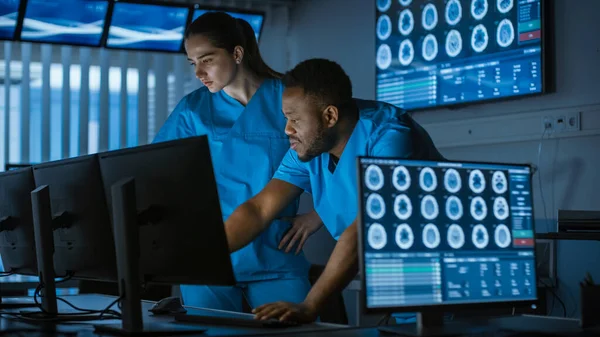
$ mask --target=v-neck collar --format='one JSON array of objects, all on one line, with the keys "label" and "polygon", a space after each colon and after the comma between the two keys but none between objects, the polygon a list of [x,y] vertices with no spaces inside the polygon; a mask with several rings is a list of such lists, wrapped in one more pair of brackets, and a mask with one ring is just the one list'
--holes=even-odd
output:
[{"label": "v-neck collar", "polygon": [[257,89],[250,99],[246,105],[244,105],[240,102],[229,95],[224,91],[226,90],[221,90],[220,93],[224,100],[229,101],[229,102],[237,105],[241,108],[245,109],[246,108],[254,101],[254,99],[265,86],[270,79],[269,80],[268,78],[263,80],[261,84]]},{"label": "v-neck collar", "polygon": [[[325,155],[325,162],[327,166],[326,170],[329,174],[334,175],[338,171],[340,166],[344,165],[344,163],[350,159],[347,159],[353,155],[351,154],[346,154],[349,152],[356,152],[352,150],[357,137],[360,119],[355,125],[350,137],[348,140],[336,165],[334,163],[331,155],[328,151]],[[333,165],[333,172],[331,169]]]}]

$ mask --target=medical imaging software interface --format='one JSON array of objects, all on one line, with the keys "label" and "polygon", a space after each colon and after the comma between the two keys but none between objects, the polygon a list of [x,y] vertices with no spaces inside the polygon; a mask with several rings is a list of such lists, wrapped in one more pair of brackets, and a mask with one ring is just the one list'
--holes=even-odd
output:
[{"label": "medical imaging software interface", "polygon": [[365,158],[360,158],[361,206],[361,227],[367,308],[384,308],[489,302],[536,300],[535,250],[530,171],[529,167],[489,164],[434,162]]},{"label": "medical imaging software interface", "polygon": [[408,109],[442,106],[538,93],[542,92],[542,29],[541,0],[376,0],[376,73],[377,99]]}]

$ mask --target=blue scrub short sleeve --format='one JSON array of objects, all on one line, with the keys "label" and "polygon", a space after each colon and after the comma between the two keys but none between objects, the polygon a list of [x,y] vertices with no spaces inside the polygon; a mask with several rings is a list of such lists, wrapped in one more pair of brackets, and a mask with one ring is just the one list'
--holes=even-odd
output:
[{"label": "blue scrub short sleeve", "polygon": [[311,194],[310,177],[308,169],[305,164],[301,163],[296,154],[295,151],[290,149],[283,159],[273,178],[285,181],[302,189]]},{"label": "blue scrub short sleeve", "polygon": [[406,127],[398,125],[390,125],[383,128],[377,133],[378,137],[374,139],[370,147],[370,155],[376,157],[410,158],[412,155],[412,142],[410,129]]},{"label": "blue scrub short sleeve", "polygon": [[196,132],[193,126],[188,105],[188,97],[186,96],[180,101],[156,135],[153,141],[155,143],[190,137],[195,136]]}]

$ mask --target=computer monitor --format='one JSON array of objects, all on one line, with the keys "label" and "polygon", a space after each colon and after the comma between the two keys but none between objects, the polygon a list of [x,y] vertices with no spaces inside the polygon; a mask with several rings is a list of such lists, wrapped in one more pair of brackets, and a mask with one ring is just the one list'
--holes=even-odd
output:
[{"label": "computer monitor", "polygon": [[185,29],[190,11],[189,6],[151,2],[145,3],[141,2],[115,1],[111,21],[108,30],[108,37],[105,46],[108,48],[165,52],[180,52],[182,47]]},{"label": "computer monitor", "polygon": [[196,5],[193,14],[192,21],[196,20],[199,17],[207,12],[220,11],[224,12],[237,19],[237,18],[242,19],[249,23],[253,29],[255,34],[256,40],[259,41],[264,21],[265,14],[264,12],[243,10],[238,9],[226,8],[219,8],[207,7]]},{"label": "computer monitor", "polygon": [[179,329],[176,324],[147,328],[142,326],[139,303],[135,298],[139,292],[139,281],[149,283],[220,285],[233,285],[235,282],[207,137],[200,136],[190,138],[113,151],[99,154],[100,166],[107,200],[112,216],[117,254],[120,294],[126,298],[123,302],[123,324],[114,326],[96,326],[97,330],[110,333],[134,332]]},{"label": "computer monitor", "polygon": [[54,243],[54,267],[57,277],[69,276],[76,279],[86,279],[114,281],[117,275],[115,249],[113,235],[97,155],[89,155],[74,158],[35,165],[33,169],[36,187],[47,185],[49,189]]},{"label": "computer monitor", "polygon": [[458,162],[439,162],[362,157],[358,158],[359,200],[359,237],[361,276],[364,292],[364,308],[366,312],[441,312],[464,308],[481,308],[498,305],[520,306],[534,303],[537,299],[536,257],[535,250],[531,172],[528,165]]},{"label": "computer monitor", "polygon": [[15,33],[19,14],[19,10],[21,1],[19,0],[0,0],[0,40],[13,40]]},{"label": "computer monitor", "polygon": [[538,0],[374,0],[376,14],[374,32],[376,42],[374,51],[376,75],[376,96],[378,100],[387,102],[408,110],[462,105],[493,100],[507,99],[535,95],[546,92],[550,68],[547,64],[553,18],[545,14],[551,1]]},{"label": "computer monitor", "polygon": [[23,21],[23,26],[20,35],[20,40],[26,41],[99,47],[104,29],[109,6],[109,0],[28,0]]},{"label": "computer monitor", "polygon": [[15,170],[0,173],[0,255],[4,271],[19,274],[37,276],[37,265],[35,248],[34,235],[31,200],[30,194],[35,188],[34,178],[31,167]]}]

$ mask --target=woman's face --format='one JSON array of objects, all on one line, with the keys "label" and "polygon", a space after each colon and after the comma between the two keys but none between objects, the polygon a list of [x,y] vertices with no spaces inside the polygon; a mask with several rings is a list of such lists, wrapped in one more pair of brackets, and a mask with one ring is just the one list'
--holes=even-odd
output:
[{"label": "woman's face", "polygon": [[190,63],[194,68],[196,77],[208,88],[210,92],[215,93],[221,90],[229,84],[230,84],[237,73],[237,66],[241,61],[241,55],[235,55],[240,53],[237,47],[233,54],[228,52],[224,49],[214,47],[208,38],[200,34],[190,36],[185,41],[185,47],[188,59]]}]

